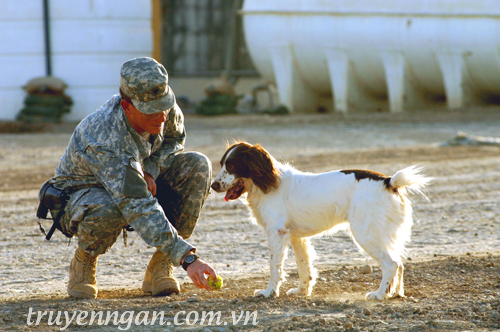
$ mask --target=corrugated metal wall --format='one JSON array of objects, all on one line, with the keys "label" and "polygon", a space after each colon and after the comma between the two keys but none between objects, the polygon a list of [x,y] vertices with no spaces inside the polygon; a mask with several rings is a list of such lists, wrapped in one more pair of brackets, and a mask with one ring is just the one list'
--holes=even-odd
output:
[{"label": "corrugated metal wall", "polygon": [[237,13],[243,4],[241,0],[230,1],[226,0],[186,0],[182,1],[168,0],[162,0],[164,19],[162,61],[171,76],[219,76],[222,71],[230,71],[235,76],[257,75],[248,55],[242,31],[241,18]]}]

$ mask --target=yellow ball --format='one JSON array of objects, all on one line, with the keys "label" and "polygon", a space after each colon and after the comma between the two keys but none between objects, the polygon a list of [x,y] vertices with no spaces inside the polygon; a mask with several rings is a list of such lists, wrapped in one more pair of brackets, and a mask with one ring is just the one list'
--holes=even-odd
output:
[{"label": "yellow ball", "polygon": [[208,282],[212,290],[219,290],[222,288],[223,284],[223,280],[218,274],[217,277],[217,281],[214,281],[212,277],[210,275],[207,279]]}]

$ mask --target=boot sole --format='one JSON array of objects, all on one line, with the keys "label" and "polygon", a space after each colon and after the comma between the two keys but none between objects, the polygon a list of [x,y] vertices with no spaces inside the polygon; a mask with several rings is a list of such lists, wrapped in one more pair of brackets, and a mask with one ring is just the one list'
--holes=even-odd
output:
[{"label": "boot sole", "polygon": [[179,294],[180,292],[180,288],[179,284],[176,279],[172,278],[164,278],[152,288],[151,292],[152,296],[167,296],[173,294]]},{"label": "boot sole", "polygon": [[151,283],[147,282],[148,281],[143,281],[142,288],[143,292],[148,293],[152,293],[152,287]]},{"label": "boot sole", "polygon": [[67,291],[68,295],[72,297],[86,299],[94,299],[97,297],[98,291],[97,289],[92,289],[82,290],[72,289],[68,288]]}]

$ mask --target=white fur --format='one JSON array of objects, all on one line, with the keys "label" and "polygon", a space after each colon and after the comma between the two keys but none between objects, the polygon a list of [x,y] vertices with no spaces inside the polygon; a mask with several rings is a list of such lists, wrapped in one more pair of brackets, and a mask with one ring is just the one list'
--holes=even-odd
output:
[{"label": "white fur", "polygon": [[[229,188],[232,183],[236,180],[236,177],[232,174],[231,174],[227,171],[225,163],[222,166],[221,170],[218,175],[214,181],[220,184],[222,189],[225,191]],[[227,153],[226,160],[231,154],[234,150],[234,149]]]},{"label": "white fur", "polygon": [[[283,277],[283,264],[288,244],[292,245],[296,258],[299,277],[298,288],[289,290],[287,294],[293,294],[306,296],[310,295],[315,282],[316,272],[312,265],[314,250],[308,238],[339,227],[348,226],[356,244],[380,264],[383,274],[382,282],[376,291],[366,294],[366,299],[383,299],[398,296],[404,297],[403,278],[403,268],[404,244],[410,240],[412,221],[412,209],[405,188],[420,194],[430,180],[421,174],[419,168],[409,167],[395,173],[389,184],[397,190],[388,190],[382,180],[362,179],[357,181],[354,174],[346,174],[341,171],[315,174],[301,172],[288,165],[281,164],[272,158],[274,164],[281,172],[278,188],[265,195],[250,179],[244,179],[248,191],[247,202],[257,223],[264,227],[269,243],[271,254],[270,264],[271,274],[267,289],[256,291],[256,295],[267,296],[279,296],[279,290]],[[237,180],[223,168],[214,181],[221,183],[220,191],[225,191],[234,184],[227,180]]]}]

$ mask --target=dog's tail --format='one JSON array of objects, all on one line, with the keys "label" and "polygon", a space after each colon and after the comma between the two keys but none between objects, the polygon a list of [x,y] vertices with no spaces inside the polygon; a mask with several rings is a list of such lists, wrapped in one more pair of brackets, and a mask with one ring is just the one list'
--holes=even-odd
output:
[{"label": "dog's tail", "polygon": [[411,166],[400,170],[393,175],[389,183],[389,186],[396,189],[401,188],[406,188],[412,193],[419,194],[423,196],[428,199],[426,195],[425,187],[430,184],[433,179],[422,174],[422,167],[415,166]]}]

